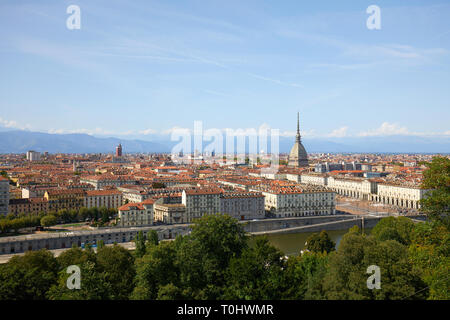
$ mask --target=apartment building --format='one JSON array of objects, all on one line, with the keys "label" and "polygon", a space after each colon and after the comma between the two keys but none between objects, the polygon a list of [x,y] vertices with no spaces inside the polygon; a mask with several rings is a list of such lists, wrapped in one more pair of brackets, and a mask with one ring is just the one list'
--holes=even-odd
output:
[{"label": "apartment building", "polygon": [[84,206],[85,196],[85,191],[77,189],[63,189],[59,190],[49,190],[45,192],[44,197],[48,203],[48,211],[57,211],[61,209],[73,209],[77,210]]},{"label": "apartment building", "polygon": [[308,174],[301,174],[300,179],[300,181],[301,183],[310,184],[322,186],[327,186],[328,178],[329,177],[325,174],[315,173],[312,173]]},{"label": "apartment building", "polygon": [[119,208],[122,204],[122,193],[117,190],[90,190],[86,192],[84,200],[84,207],[89,208],[95,207],[100,208],[100,207],[113,208]]},{"label": "apartment building", "polygon": [[154,208],[154,217],[155,221],[158,221],[167,224],[187,223],[186,210],[186,206],[181,203],[155,203]]},{"label": "apartment building", "polygon": [[369,200],[373,194],[377,194],[377,182],[374,180],[358,178],[347,178],[329,177],[327,186],[341,195],[360,199],[365,200]]},{"label": "apartment building", "polygon": [[325,188],[317,186],[308,186],[287,187],[265,187],[261,189],[261,191],[265,198],[265,209],[278,218],[289,217],[296,217],[322,215],[330,215],[335,214],[335,192]]},{"label": "apartment building", "polygon": [[8,213],[9,202],[10,198],[9,193],[9,181],[8,179],[1,176],[0,177],[0,215],[2,215],[6,216]]},{"label": "apartment building", "polygon": [[152,225],[154,222],[154,210],[153,206],[155,201],[152,199],[148,199],[141,203],[129,203],[119,207],[118,210],[118,214],[119,220],[118,225],[123,226],[137,226]]},{"label": "apartment building", "polygon": [[136,184],[136,180],[130,176],[122,175],[117,175],[109,174],[105,173],[97,176],[88,176],[80,178],[80,183],[86,183],[90,184],[94,186],[96,190],[102,189],[108,186],[113,186],[118,187],[127,184]]},{"label": "apartment building", "polygon": [[246,192],[234,191],[232,192],[228,192],[221,194],[220,199],[220,213],[228,215],[239,220],[256,219],[261,219],[265,217],[264,196],[261,192]]},{"label": "apartment building", "polygon": [[209,214],[216,214],[220,212],[220,196],[223,190],[218,188],[194,188],[187,190],[183,190],[182,195],[182,204],[186,206],[186,216],[187,222],[191,222],[195,219],[203,216]]},{"label": "apartment building", "polygon": [[35,214],[44,213],[48,212],[48,201],[44,198],[22,198],[20,199],[10,199],[9,206],[9,213],[16,215],[21,214]]}]

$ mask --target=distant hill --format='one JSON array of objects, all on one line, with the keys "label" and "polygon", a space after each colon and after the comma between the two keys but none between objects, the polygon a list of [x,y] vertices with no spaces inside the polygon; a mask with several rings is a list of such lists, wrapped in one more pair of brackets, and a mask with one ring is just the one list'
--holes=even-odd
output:
[{"label": "distant hill", "polygon": [[[124,153],[143,152],[170,152],[173,146],[179,142],[170,141],[170,136],[152,136],[153,141],[138,139],[131,140],[112,137],[97,137],[86,134],[52,134],[19,130],[13,131],[0,131],[0,153],[23,153],[29,150],[33,150],[42,152],[47,151],[51,153],[103,153],[114,152],[117,145],[121,142]],[[308,153],[315,153],[320,152],[341,153],[346,152],[381,153],[450,153],[450,136],[423,137],[419,136],[388,136],[386,137],[327,138],[301,139]],[[279,152],[288,153],[294,142],[294,137],[280,137],[279,146]],[[204,142],[203,147],[207,146],[210,142]]]},{"label": "distant hill", "polygon": [[121,142],[124,152],[169,152],[170,148],[162,144],[158,143],[140,140],[129,140],[114,138],[100,138],[85,134],[53,134],[25,131],[11,131],[7,132],[0,132],[0,153],[22,153],[31,150],[42,152],[47,151],[50,153],[101,153],[114,152],[117,145]]}]

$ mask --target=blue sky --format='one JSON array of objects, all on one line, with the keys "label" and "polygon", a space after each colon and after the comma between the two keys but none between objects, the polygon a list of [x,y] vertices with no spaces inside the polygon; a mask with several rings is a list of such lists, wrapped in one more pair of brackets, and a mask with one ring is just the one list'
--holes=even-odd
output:
[{"label": "blue sky", "polygon": [[[296,112],[300,111],[302,132],[305,137],[342,137],[401,134],[410,135],[450,135],[450,3],[446,1],[377,1],[251,1],[247,0],[169,1],[52,1],[17,1],[1,0],[0,8],[0,127],[57,133],[83,132],[98,135],[145,138],[157,133],[166,133],[175,127],[192,128],[194,120],[202,120],[205,128],[256,128],[264,124],[280,129],[283,135],[293,135],[296,127]],[[81,30],[66,29],[67,8],[72,3],[81,8]],[[373,3],[381,8],[381,30],[368,30],[366,8]]]}]

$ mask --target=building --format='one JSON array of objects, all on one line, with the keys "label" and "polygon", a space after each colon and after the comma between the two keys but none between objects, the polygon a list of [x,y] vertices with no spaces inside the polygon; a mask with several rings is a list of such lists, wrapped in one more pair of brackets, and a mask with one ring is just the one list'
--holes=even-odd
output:
[{"label": "building", "polygon": [[22,190],[19,188],[18,188],[15,186],[10,185],[9,191],[9,195],[10,199],[18,199],[22,198]]},{"label": "building", "polygon": [[302,174],[300,178],[300,182],[306,184],[310,184],[323,186],[327,186],[327,183],[328,177],[326,174],[316,173],[311,173],[307,174]]},{"label": "building", "polygon": [[16,215],[23,214],[37,214],[44,213],[48,212],[48,201],[44,198],[22,198],[20,199],[10,199],[9,206],[9,213]]},{"label": "building", "polygon": [[48,211],[57,211],[61,209],[73,209],[77,210],[84,206],[85,192],[84,190],[74,189],[63,189],[59,190],[49,190],[45,192],[44,197],[48,202]]},{"label": "building", "polygon": [[377,182],[373,180],[360,178],[347,178],[329,177],[327,186],[331,189],[335,191],[339,194],[345,196],[365,200],[369,200],[373,194],[377,194]]},{"label": "building", "polygon": [[348,163],[344,162],[340,163],[332,163],[324,162],[326,163],[322,163],[316,164],[315,169],[314,171],[318,173],[324,173],[332,171],[336,171],[351,170],[355,171],[358,170],[364,170],[361,163],[352,162]]},{"label": "building", "polygon": [[215,214],[220,213],[220,196],[223,191],[218,188],[193,188],[188,190],[183,190],[182,195],[182,202],[186,207],[186,219],[188,223],[192,222],[194,219],[199,218],[205,215],[210,214]]},{"label": "building", "polygon": [[38,152],[36,152],[32,150],[26,153],[26,159],[30,161],[39,161],[41,156],[42,155]]},{"label": "building", "polygon": [[239,220],[256,219],[262,219],[265,217],[264,196],[261,192],[248,192],[234,191],[232,192],[223,193],[220,197],[220,213],[228,215]]},{"label": "building", "polygon": [[135,228],[101,228],[94,230],[76,230],[69,232],[62,232],[48,233],[44,234],[40,233],[10,237],[0,237],[0,254],[10,254],[19,253],[31,250],[39,250],[44,248],[50,250],[65,248],[70,248],[73,246],[81,246],[86,243],[95,244],[100,240],[107,244],[130,242],[134,240],[140,231],[146,236],[153,230],[157,232],[159,240],[166,239],[173,239],[180,235],[185,235],[190,233],[190,226],[173,226],[169,227],[165,226],[160,227],[156,226],[146,226]]},{"label": "building", "polygon": [[120,143],[116,148],[116,157],[121,157],[122,155],[122,147]]},{"label": "building", "polygon": [[155,220],[167,224],[187,223],[186,210],[186,206],[181,203],[155,203],[154,208],[154,216]]},{"label": "building", "polygon": [[122,204],[122,193],[117,190],[90,190],[86,192],[84,200],[84,207],[89,208],[97,207],[98,208],[102,207],[111,208],[119,208]]},{"label": "building", "polygon": [[0,215],[2,215],[6,216],[8,213],[9,199],[10,201],[9,190],[9,181],[8,179],[3,177],[4,176],[0,176]]},{"label": "building", "polygon": [[413,209],[421,209],[420,200],[425,198],[428,191],[427,189],[423,189],[419,186],[412,186],[402,185],[391,183],[379,183],[377,193],[373,195],[369,200],[385,204],[392,205],[404,208]]},{"label": "building", "polygon": [[299,185],[294,187],[268,187],[262,188],[261,192],[265,197],[265,210],[277,218],[292,217],[314,216],[319,215],[331,215],[335,214],[335,192],[323,187],[307,185]]},{"label": "building", "polygon": [[291,150],[288,159],[288,166],[299,167],[308,167],[308,159],[306,151],[301,141],[301,138],[299,126],[299,115],[298,113],[297,126],[297,132],[294,145]]},{"label": "building", "polygon": [[154,221],[154,210],[153,206],[155,201],[151,199],[148,199],[143,202],[139,203],[129,203],[119,207],[118,211],[118,215],[119,219],[118,225],[123,226],[136,226],[153,225]]},{"label": "building", "polygon": [[128,176],[122,175],[117,175],[109,174],[105,173],[97,176],[87,176],[80,179],[80,183],[85,183],[90,184],[94,186],[96,190],[102,189],[108,186],[113,186],[118,187],[127,184],[136,184],[136,180]]}]

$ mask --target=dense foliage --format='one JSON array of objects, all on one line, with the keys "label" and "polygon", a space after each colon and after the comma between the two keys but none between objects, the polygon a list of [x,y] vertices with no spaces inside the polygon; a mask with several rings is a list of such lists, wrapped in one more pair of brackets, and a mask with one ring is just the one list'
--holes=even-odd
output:
[{"label": "dense foliage", "polygon": [[6,216],[0,216],[0,233],[15,232],[22,228],[42,226],[47,227],[52,226],[57,224],[70,223],[89,221],[96,223],[96,225],[101,226],[108,222],[117,215],[117,209],[109,209],[105,207],[97,208],[98,207],[88,208],[83,207],[78,210],[72,209],[71,210],[63,209],[47,213],[31,214],[22,214],[18,215],[10,214]]},{"label": "dense foliage", "polygon": [[446,157],[434,157],[430,163],[424,163],[427,168],[424,172],[423,177],[422,188],[430,190],[427,197],[421,201],[422,203],[422,209],[431,219],[441,221],[449,230],[450,226],[450,159]]},{"label": "dense foliage", "polygon": [[[325,232],[313,235],[309,240],[310,248],[301,254],[287,257],[264,237],[258,237],[251,242],[239,223],[231,217],[219,215],[210,215],[197,220],[191,234],[168,241],[158,242],[153,232],[145,239],[140,233],[136,239],[137,250],[133,253],[119,246],[99,246],[96,253],[92,248],[82,249],[75,247],[66,251],[56,258],[45,249],[14,257],[6,264],[0,265],[0,299],[173,299],[450,299],[448,291],[450,284],[448,276],[450,235],[447,228],[438,221],[415,223],[406,218],[386,218],[381,220],[370,235],[364,234],[355,226],[342,239],[337,250],[330,248],[331,241]],[[79,265],[81,272],[81,289],[68,290],[66,283],[69,276],[66,271],[69,265]],[[367,289],[367,267],[371,265],[378,265],[381,271],[381,289]]]}]

